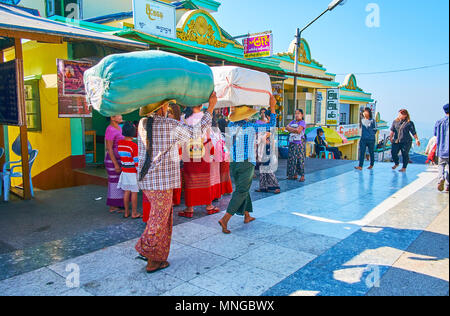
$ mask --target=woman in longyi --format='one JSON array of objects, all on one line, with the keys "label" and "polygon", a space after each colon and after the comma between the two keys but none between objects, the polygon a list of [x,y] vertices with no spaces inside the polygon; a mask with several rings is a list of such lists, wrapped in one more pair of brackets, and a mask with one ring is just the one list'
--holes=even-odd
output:
[{"label": "woman in longyi", "polygon": [[170,118],[166,118],[169,105],[169,101],[156,105],[148,106],[141,109],[141,116],[148,116],[140,121],[138,134],[139,160],[138,170],[139,178],[139,186],[151,204],[150,216],[145,230],[135,247],[140,255],[148,259],[147,272],[152,273],[165,268],[169,266],[168,258],[170,250],[173,222],[173,190],[181,187],[180,174],[180,161],[178,145],[200,137],[205,131],[211,127],[212,113],[217,102],[217,97],[213,91],[209,101],[209,108],[197,126],[189,126]]}]

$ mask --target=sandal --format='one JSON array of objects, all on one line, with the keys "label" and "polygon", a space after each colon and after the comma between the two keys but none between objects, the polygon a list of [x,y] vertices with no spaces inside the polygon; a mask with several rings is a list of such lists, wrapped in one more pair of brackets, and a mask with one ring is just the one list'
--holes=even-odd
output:
[{"label": "sandal", "polygon": [[219,213],[220,213],[220,209],[217,207],[215,207],[211,209],[206,209],[207,214],[209,215],[213,215]]},{"label": "sandal", "polygon": [[262,193],[267,193],[270,191],[266,190],[256,189],[255,192]]},{"label": "sandal", "polygon": [[178,215],[180,217],[189,218],[193,218],[194,214],[194,212],[186,212],[187,209],[182,212],[179,212]]},{"label": "sandal", "polygon": [[135,217],[133,215],[132,219],[139,219],[143,218],[143,215],[141,214]]},{"label": "sandal", "polygon": [[170,263],[166,261],[165,262],[161,262],[158,268],[151,270],[146,269],[147,273],[150,274],[154,273],[158,271],[163,270],[169,267],[170,265]]}]

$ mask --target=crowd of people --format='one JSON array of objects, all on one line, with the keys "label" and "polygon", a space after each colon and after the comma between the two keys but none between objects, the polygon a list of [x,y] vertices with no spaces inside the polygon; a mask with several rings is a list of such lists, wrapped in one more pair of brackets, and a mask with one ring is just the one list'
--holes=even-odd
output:
[{"label": "crowd of people", "polygon": [[[173,205],[181,205],[181,195],[183,190],[185,207],[177,216],[193,219],[195,207],[203,207],[207,215],[217,214],[222,210],[214,205],[222,196],[232,194],[226,213],[218,222],[223,233],[230,234],[228,227],[229,220],[235,215],[243,215],[245,225],[256,220],[251,216],[253,209],[250,191],[256,170],[259,170],[259,192],[279,194],[281,190],[276,174],[278,168],[276,99],[271,96],[270,109],[259,110],[259,121],[250,121],[258,112],[247,105],[233,108],[228,116],[215,108],[217,98],[214,92],[210,98],[208,107],[199,106],[185,109],[183,114],[175,101],[166,101],[141,108],[140,114],[143,118],[137,127],[131,122],[124,122],[121,116],[111,117],[105,136],[106,151],[105,164],[108,175],[108,204],[110,213],[123,212],[125,218],[142,219],[148,225],[135,248],[141,256],[148,261],[147,272],[151,273],[169,267],[167,260],[170,249],[173,220]],[[289,150],[287,166],[287,180],[305,182],[306,138],[306,124],[303,111],[299,109],[295,113],[295,119],[284,128],[289,134]],[[393,171],[400,166],[399,153],[402,153],[403,165],[399,172],[406,172],[413,138],[420,147],[416,130],[407,110],[401,110],[398,117],[392,125],[390,138],[392,145]],[[370,108],[366,108],[361,119],[361,134],[358,170],[362,170],[368,149],[370,157],[370,169],[374,168],[375,162],[374,151],[376,143],[377,125]],[[436,124],[436,153],[439,158],[440,177],[438,189],[443,192],[445,183],[448,189],[448,104],[445,118]],[[324,131],[319,128],[314,141],[316,156],[323,152],[331,152],[335,159],[342,159],[342,153],[336,148],[329,146],[324,137]],[[138,212],[138,191],[143,191],[143,215]],[[137,144],[132,140],[137,137]]]}]

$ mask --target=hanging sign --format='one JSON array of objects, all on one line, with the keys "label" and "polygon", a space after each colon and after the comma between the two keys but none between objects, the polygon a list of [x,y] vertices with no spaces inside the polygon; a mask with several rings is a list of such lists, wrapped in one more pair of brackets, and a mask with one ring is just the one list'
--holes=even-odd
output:
[{"label": "hanging sign", "polygon": [[340,90],[338,89],[327,89],[326,112],[326,125],[329,126],[335,126],[339,125],[340,115]]},{"label": "hanging sign", "polygon": [[58,81],[58,113],[60,118],[92,117],[92,112],[87,103],[84,83],[83,78],[84,72],[88,69],[92,67],[91,63],[64,60],[58,59],[57,62],[57,68],[58,72],[57,77]]},{"label": "hanging sign", "polygon": [[176,8],[169,4],[158,1],[148,0],[133,0],[133,8],[134,26],[135,30],[140,31],[144,33],[176,39],[177,35],[176,30]]},{"label": "hanging sign", "polygon": [[0,83],[0,125],[12,125],[19,126],[23,124],[23,119],[20,114],[19,104],[18,83],[18,68],[17,59],[12,61],[3,63],[0,63],[0,78],[2,79]]},{"label": "hanging sign", "polygon": [[252,58],[269,57],[273,55],[273,34],[270,32],[265,32],[267,33],[256,34],[248,37],[243,40],[244,48],[244,58]]}]

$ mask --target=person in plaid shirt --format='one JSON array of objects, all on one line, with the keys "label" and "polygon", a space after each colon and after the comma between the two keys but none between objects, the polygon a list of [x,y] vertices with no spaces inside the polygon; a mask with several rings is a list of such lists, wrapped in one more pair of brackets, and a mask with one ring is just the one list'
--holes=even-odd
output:
[{"label": "person in plaid shirt", "polygon": [[141,109],[141,116],[149,116],[140,121],[138,132],[139,162],[138,166],[139,186],[151,204],[151,209],[146,229],[134,248],[140,255],[148,259],[147,272],[152,273],[166,268],[170,265],[167,261],[169,255],[171,242],[173,221],[173,190],[181,187],[180,174],[180,168],[179,145],[190,141],[190,139],[200,138],[207,129],[211,128],[213,110],[218,101],[214,91],[210,97],[208,109],[199,124],[195,126],[189,126],[173,119],[166,118],[169,106],[169,102],[162,103],[162,107],[148,106]]},{"label": "person in plaid shirt", "polygon": [[276,127],[277,117],[275,110],[276,104],[276,100],[272,95],[270,101],[270,107],[271,113],[270,118],[270,122],[266,124],[259,124],[248,122],[248,119],[258,112],[257,111],[247,107],[236,108],[230,116],[230,123],[228,127],[227,138],[227,144],[231,151],[231,173],[234,179],[236,187],[226,213],[219,223],[224,234],[228,234],[232,233],[227,229],[228,222],[234,214],[244,215],[244,223],[247,224],[255,220],[250,214],[253,210],[251,198],[249,193],[253,179],[256,162],[256,136],[257,132],[265,132],[269,129]]}]

